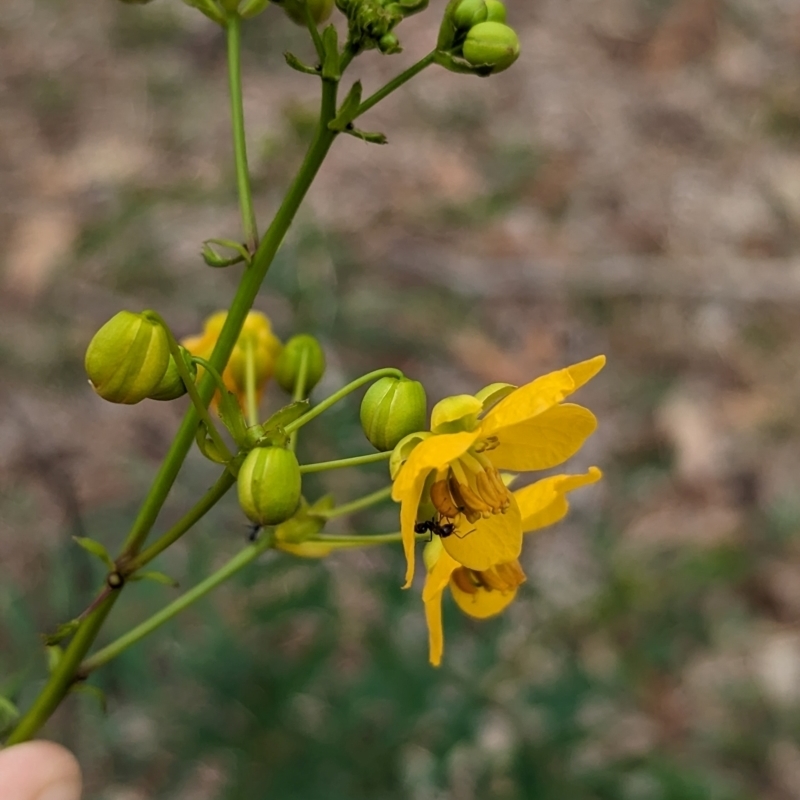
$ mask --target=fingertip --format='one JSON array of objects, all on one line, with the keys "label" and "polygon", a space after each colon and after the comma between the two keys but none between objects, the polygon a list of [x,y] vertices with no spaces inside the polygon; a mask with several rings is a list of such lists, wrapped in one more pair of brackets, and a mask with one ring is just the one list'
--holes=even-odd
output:
[{"label": "fingertip", "polygon": [[23,743],[0,751],[0,796],[5,800],[80,800],[82,784],[80,767],[74,756],[63,747],[52,742],[39,741]]}]

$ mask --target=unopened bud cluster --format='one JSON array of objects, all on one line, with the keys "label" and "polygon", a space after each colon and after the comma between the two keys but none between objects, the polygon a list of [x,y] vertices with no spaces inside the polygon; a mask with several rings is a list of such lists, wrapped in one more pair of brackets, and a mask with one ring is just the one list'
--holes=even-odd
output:
[{"label": "unopened bud cluster", "polygon": [[[135,404],[145,399],[170,400],[182,396],[187,391],[171,353],[167,334],[161,324],[144,314],[121,311],[99,329],[91,341],[85,356],[85,368],[91,384],[96,393],[108,401],[123,404]],[[181,348],[181,354],[190,373],[196,370],[186,352]]]},{"label": "unopened bud cluster", "polygon": [[501,0],[451,0],[446,9],[437,44],[437,62],[449,69],[458,72],[473,72],[480,75],[494,74],[508,69],[520,55],[520,43],[516,32],[506,24],[506,9]]}]

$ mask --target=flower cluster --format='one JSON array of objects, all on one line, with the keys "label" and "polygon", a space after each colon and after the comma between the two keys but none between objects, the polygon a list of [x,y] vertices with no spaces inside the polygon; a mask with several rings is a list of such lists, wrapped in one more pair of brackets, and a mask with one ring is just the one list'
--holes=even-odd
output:
[{"label": "flower cluster", "polygon": [[430,635],[430,661],[438,666],[443,650],[441,595],[448,583],[457,605],[466,613],[479,619],[499,613],[510,603],[525,576],[518,562],[524,534],[560,520],[568,511],[567,492],[600,479],[601,473],[596,467],[581,475],[554,475],[517,491],[510,491],[500,471],[525,472],[555,468],[576,453],[596,427],[596,418],[587,408],[563,401],[589,380],[604,366],[605,358],[600,356],[539,378],[520,388],[495,383],[475,396],[448,397],[433,408],[430,432],[413,434],[397,446],[392,497],[401,504],[401,533],[407,561],[406,588],[412,584],[415,566],[415,545],[418,533],[430,530],[432,538],[425,551],[427,575],[423,596]]}]

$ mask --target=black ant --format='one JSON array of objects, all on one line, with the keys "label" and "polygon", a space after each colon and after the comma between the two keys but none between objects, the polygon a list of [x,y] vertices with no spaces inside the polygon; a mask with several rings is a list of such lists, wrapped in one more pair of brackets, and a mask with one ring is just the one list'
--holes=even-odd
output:
[{"label": "black ant", "polygon": [[248,539],[249,542],[253,543],[257,541],[262,526],[257,523],[253,523],[247,526],[249,530]]},{"label": "black ant", "polygon": [[415,533],[422,534],[430,532],[431,536],[430,542],[434,534],[443,539],[453,535],[460,539],[464,538],[476,530],[475,528],[461,535],[456,532],[456,525],[453,523],[447,523],[443,524],[435,519],[423,521],[415,524]]}]

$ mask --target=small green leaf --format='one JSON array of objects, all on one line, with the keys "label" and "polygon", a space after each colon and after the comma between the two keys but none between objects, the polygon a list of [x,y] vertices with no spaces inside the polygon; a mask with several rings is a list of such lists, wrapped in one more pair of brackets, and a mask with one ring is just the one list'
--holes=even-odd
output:
[{"label": "small green leaf", "polygon": [[198,426],[195,437],[198,447],[204,456],[215,463],[223,464],[227,464],[227,459],[224,454],[220,453],[219,449],[212,439],[208,435],[205,423],[201,421]]},{"label": "small green leaf", "polygon": [[305,414],[310,408],[310,402],[306,400],[297,401],[285,406],[269,417],[263,425],[265,433],[285,427]]},{"label": "small green leaf", "polygon": [[323,30],[322,39],[325,56],[322,68],[322,76],[324,80],[337,81],[341,78],[338,39],[338,32],[334,25],[330,25]]},{"label": "small green leaf", "polygon": [[176,580],[165,574],[157,571],[146,571],[144,572],[138,572],[128,578],[129,581],[142,581],[146,580],[169,586],[173,588],[178,588],[179,584]]},{"label": "small green leaf", "polygon": [[56,645],[68,638],[76,631],[80,624],[80,619],[73,619],[62,624],[51,634],[43,636],[45,645]]},{"label": "small green leaf", "polygon": [[350,125],[355,118],[359,107],[361,103],[362,91],[362,85],[360,81],[356,81],[351,88],[346,98],[342,104],[336,116],[332,121],[328,123],[328,129],[335,131],[342,132]]},{"label": "small green leaf", "polygon": [[99,542],[87,537],[73,537],[73,540],[86,551],[100,559],[111,571],[116,568],[113,560],[105,547]]},{"label": "small green leaf", "polygon": [[[224,239],[209,239],[203,242],[202,256],[207,265],[215,268],[224,267],[239,263],[243,261],[248,264],[251,262],[251,255],[248,249],[240,243],[232,240]],[[228,256],[219,253],[210,246],[214,244],[234,252],[236,255]]]},{"label": "small green leaf", "polygon": [[342,132],[360,139],[368,143],[383,145],[388,143],[388,139],[383,133],[377,132],[367,132],[356,128],[350,123]]},{"label": "small green leaf", "polygon": [[213,0],[183,0],[186,5],[196,8],[213,21],[224,27],[226,23],[225,16]]},{"label": "small green leaf", "polygon": [[58,666],[63,656],[63,651],[61,647],[57,645],[49,645],[45,647],[47,662],[49,672],[53,673]]},{"label": "small green leaf", "polygon": [[292,53],[287,51],[284,55],[285,60],[289,67],[302,73],[319,76],[321,71],[320,68],[315,68],[304,63]]},{"label": "small green leaf", "polygon": [[87,695],[93,697],[99,704],[101,710],[105,715],[107,712],[107,700],[105,692],[95,685],[80,682],[72,685],[70,689],[70,693],[78,693]]},{"label": "small green leaf", "polygon": [[20,716],[19,711],[14,703],[4,696],[0,695],[0,735],[3,735],[9,731],[12,726]]},{"label": "small green leaf", "polygon": [[247,425],[242,410],[236,397],[233,393],[226,389],[219,389],[219,415],[223,423],[230,433],[237,445],[242,446],[247,437]]}]

